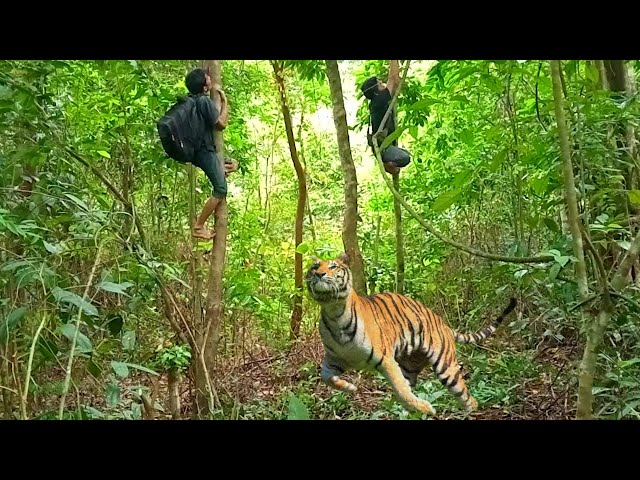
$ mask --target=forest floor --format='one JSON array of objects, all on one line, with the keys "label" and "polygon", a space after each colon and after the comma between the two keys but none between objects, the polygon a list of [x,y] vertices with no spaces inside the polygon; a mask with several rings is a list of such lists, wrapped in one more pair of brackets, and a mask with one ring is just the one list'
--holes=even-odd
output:
[{"label": "forest floor", "polygon": [[[212,417],[218,419],[285,419],[289,418],[332,419],[422,419],[422,414],[407,412],[395,399],[389,386],[380,374],[349,372],[345,375],[359,388],[353,396],[335,391],[324,385],[319,378],[319,366],[323,357],[323,347],[317,331],[302,338],[286,351],[261,344],[257,337],[244,339],[245,348],[240,351],[223,353],[219,358],[214,386],[221,405]],[[480,405],[476,412],[467,415],[429,369],[424,369],[414,390],[416,395],[431,402],[438,413],[437,419],[518,420],[573,419],[576,392],[575,369],[579,361],[580,350],[571,338],[558,345],[539,345],[533,350],[517,344],[517,337],[506,337],[492,341],[490,346],[458,346],[458,352],[468,386]],[[144,391],[153,398],[150,387],[158,377],[132,370],[126,379],[118,379],[111,373],[104,373],[110,381],[99,380],[87,374],[77,379],[79,388],[70,390],[67,400],[67,418],[135,419],[144,417],[139,392]],[[48,370],[47,380],[41,379],[40,396],[34,410],[43,412],[35,418],[56,418],[64,372],[63,368]],[[157,382],[156,419],[169,419],[167,378],[165,374]],[[185,377],[180,389],[182,418],[191,418],[191,382]],[[84,407],[78,414],[77,404]]]},{"label": "forest floor", "polygon": [[[294,395],[304,404],[311,419],[419,419],[422,415],[407,412],[396,402],[390,388],[380,375],[350,372],[346,375],[359,389],[353,396],[329,389],[319,379],[319,368],[323,355],[323,348],[318,334],[314,333],[298,342],[286,353],[271,350],[266,347],[255,348],[250,352],[222,359],[219,371],[226,373],[217,377],[218,394],[228,402],[235,405],[233,418],[258,419],[286,419],[290,414],[290,398]],[[574,370],[579,361],[579,350],[574,341],[552,346],[539,345],[536,350],[518,350],[505,338],[505,343],[491,346],[491,350],[479,347],[467,347],[461,358],[470,390],[480,403],[480,408],[468,416],[429,370],[424,370],[415,389],[416,394],[430,401],[438,412],[437,419],[573,419],[576,391]],[[184,414],[189,415],[189,403],[187,394]]]}]

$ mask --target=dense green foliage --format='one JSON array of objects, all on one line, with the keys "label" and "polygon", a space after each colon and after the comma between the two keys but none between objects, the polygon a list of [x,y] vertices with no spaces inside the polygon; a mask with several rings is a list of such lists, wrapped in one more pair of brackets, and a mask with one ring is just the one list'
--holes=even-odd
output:
[{"label": "dense green foliage", "polygon": [[[188,400],[190,353],[167,320],[157,284],[166,282],[183,317],[192,317],[190,259],[209,251],[211,242],[190,246],[188,168],[165,157],[154,124],[185,90],[183,78],[198,61],[0,61],[0,394],[4,418],[56,418],[77,317],[80,321],[65,418],[141,418],[143,394],[155,399],[158,409],[166,409],[162,383],[156,398],[153,383],[170,368],[187,372],[183,390]],[[423,218],[448,237],[483,251],[510,256],[550,254],[555,261],[535,264],[492,262],[463,252],[434,238],[405,213],[406,294],[424,302],[459,330],[474,331],[505,307],[511,294],[521,300],[516,314],[491,341],[480,347],[459,347],[471,389],[480,403],[479,418],[571,418],[575,410],[578,363],[584,346],[585,320],[573,278],[574,255],[563,215],[563,180],[548,61],[447,61],[413,62],[398,102],[399,142],[412,151],[413,161],[402,173],[401,193]],[[272,72],[267,61],[223,61],[223,82],[230,104],[230,125],[224,132],[226,153],[239,161],[240,171],[229,177],[229,233],[224,281],[224,328],[215,375],[219,402],[215,418],[421,418],[402,410],[381,378],[362,375],[356,400],[320,385],[318,363],[321,358],[317,327],[318,308],[305,297],[302,340],[289,345],[297,189]],[[635,234],[640,197],[637,180],[638,158],[620,143],[622,125],[636,126],[640,111],[634,94],[622,98],[602,88],[594,62],[563,61],[566,105],[581,212],[608,270],[618,264]],[[301,252],[326,257],[340,253],[343,199],[342,176],[323,61],[286,61],[287,91],[300,153],[306,168],[309,203]],[[387,61],[340,62],[359,185],[359,235],[368,281],[378,291],[394,289],[395,251],[393,200],[366,144],[367,111],[357,86],[371,74],[386,78]],[[637,284],[628,287],[605,334],[594,389],[596,418],[640,418],[639,294]],[[416,391],[446,415],[464,416],[433,375],[422,376]],[[200,209],[211,189],[205,176],[196,169],[195,206]],[[128,208],[87,165],[98,170],[133,208]],[[83,298],[92,267],[96,275]],[[144,240],[135,225],[143,225]]]}]

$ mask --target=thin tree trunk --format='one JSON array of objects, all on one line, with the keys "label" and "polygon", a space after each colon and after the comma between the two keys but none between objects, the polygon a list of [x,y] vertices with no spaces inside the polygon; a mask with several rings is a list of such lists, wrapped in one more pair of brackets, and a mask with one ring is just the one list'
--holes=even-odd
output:
[{"label": "thin tree trunk", "polygon": [[[394,197],[394,212],[395,222],[396,244],[396,293],[402,294],[404,293],[405,279],[405,269],[404,248],[402,222],[402,211],[400,203],[396,197]],[[399,192],[399,174],[392,174],[394,188]]]},{"label": "thin tree trunk", "polygon": [[168,373],[168,382],[169,404],[169,409],[172,415],[172,419],[177,420],[181,418],[180,385],[181,376],[179,372],[175,369],[171,368]]},{"label": "thin tree trunk", "polygon": [[597,363],[597,352],[603,337],[604,332],[613,312],[610,304],[601,310],[596,317],[586,316],[590,321],[587,334],[587,340],[579,369],[579,380],[576,419],[581,420],[588,420],[592,418],[593,402],[593,396],[592,392]]},{"label": "thin tree trunk", "polygon": [[[280,95],[281,105],[289,147],[293,164],[295,169],[298,181],[298,198],[295,225],[295,245],[296,249],[302,243],[303,237],[303,225],[306,201],[306,183],[304,170],[298,156],[293,131],[291,116],[287,101],[282,66],[273,60],[272,64],[276,81]],[[298,337],[302,318],[303,276],[302,265],[302,255],[296,251],[295,256],[295,291],[293,308],[290,325],[290,337],[292,340]]]},{"label": "thin tree trunk", "polygon": [[333,107],[333,115],[344,178],[345,206],[342,236],[345,251],[350,259],[350,266],[353,276],[353,287],[358,294],[367,295],[367,289],[364,268],[364,263],[358,242],[357,230],[358,212],[357,189],[357,178],[350,145],[347,121],[340,75],[337,60],[325,60]]},{"label": "thin tree trunk", "polygon": [[[225,260],[228,218],[228,210],[226,199],[222,199],[215,212],[215,235],[211,254],[208,280],[207,305],[205,320],[204,324],[196,328],[197,333],[196,338],[200,359],[195,360],[196,369],[195,382],[196,395],[193,415],[198,418],[203,418],[209,411],[210,392],[211,384],[210,372],[212,372],[215,361],[218,345],[223,313],[222,303],[223,287],[223,276]],[[209,69],[213,85],[221,85],[222,68],[219,60],[206,60],[203,68]],[[220,168],[224,171],[224,146],[222,132],[214,129],[214,138],[218,159],[221,164]],[[212,88],[211,95],[213,100],[219,106],[217,92]]]},{"label": "thin tree trunk", "polygon": [[[300,146],[299,156],[303,166],[305,173],[305,181],[308,179],[306,162],[304,156],[303,137],[303,133],[304,111],[301,112],[300,123],[298,133],[298,143]],[[306,209],[309,220],[309,224],[312,237],[312,239],[315,243],[316,239],[316,235],[313,217],[311,211],[309,195],[308,194],[305,196],[306,202]]]},{"label": "thin tree trunk", "polygon": [[551,67],[555,112],[560,140],[561,154],[563,165],[565,200],[567,207],[567,214],[572,237],[574,254],[577,260],[575,270],[580,300],[584,301],[588,296],[588,291],[586,267],[584,256],[584,252],[576,194],[575,183],[570,150],[568,131],[563,106],[563,97],[561,89],[560,64],[558,60],[551,60]]},{"label": "thin tree trunk", "polygon": [[596,60],[596,66],[598,70],[599,75],[600,87],[605,90],[609,89],[609,85],[608,83],[605,64],[603,60]]},{"label": "thin tree trunk", "polygon": [[[192,279],[192,312],[194,325],[201,326],[203,322],[203,310],[202,306],[203,294],[203,281],[201,267],[202,254],[194,249],[195,242],[191,236],[191,254],[190,258]],[[189,205],[190,217],[190,226],[192,229],[196,219],[196,211],[195,200],[196,196],[195,181],[196,174],[194,165],[189,165],[188,172],[190,187]]]},{"label": "thin tree trunk", "polygon": [[375,293],[377,284],[377,272],[379,257],[379,241],[380,235],[381,217],[380,213],[377,218],[374,241],[373,246],[373,263],[372,267],[371,272],[370,290],[372,294]]},{"label": "thin tree trunk", "polygon": [[624,60],[604,60],[604,68],[609,89],[614,92],[623,93],[627,91],[627,73]]}]

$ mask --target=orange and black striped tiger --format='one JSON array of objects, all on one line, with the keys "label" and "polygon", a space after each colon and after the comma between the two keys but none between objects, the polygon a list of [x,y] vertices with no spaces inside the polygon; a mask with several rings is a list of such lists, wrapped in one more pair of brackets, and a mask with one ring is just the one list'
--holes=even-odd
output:
[{"label": "orange and black striped tiger", "polygon": [[330,386],[344,392],[354,392],[356,387],[339,376],[348,369],[359,370],[373,369],[380,371],[390,383],[397,397],[406,408],[428,414],[436,414],[430,403],[415,396],[410,388],[416,385],[418,375],[429,363],[440,380],[448,389],[470,411],[477,408],[477,401],[470,395],[457,362],[455,343],[475,343],[491,335],[502,321],[516,307],[516,299],[512,298],[510,304],[492,325],[475,334],[458,333],[446,325],[442,319],[420,303],[405,296],[392,293],[380,293],[365,297],[359,296],[352,288],[352,275],[348,266],[349,258],[344,253],[334,260],[326,261],[315,258],[306,276],[306,284],[311,297],[321,305],[321,319],[319,329],[325,349],[325,355],[321,368],[321,379]]}]

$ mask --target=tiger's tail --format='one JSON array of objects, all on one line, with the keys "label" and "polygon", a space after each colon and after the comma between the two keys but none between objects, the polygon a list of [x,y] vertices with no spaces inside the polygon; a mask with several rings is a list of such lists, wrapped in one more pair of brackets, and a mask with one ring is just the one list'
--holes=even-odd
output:
[{"label": "tiger's tail", "polygon": [[494,333],[507,315],[514,309],[517,304],[516,298],[512,298],[506,309],[502,313],[494,322],[491,326],[487,327],[478,333],[470,334],[460,333],[454,330],[453,332],[455,337],[455,342],[466,344],[479,342],[485,339]]}]

